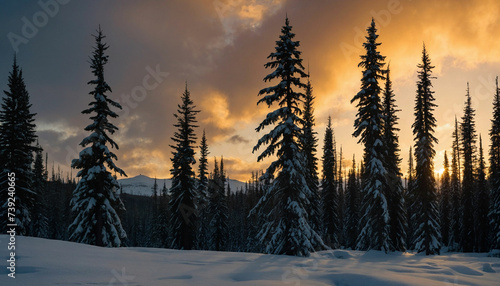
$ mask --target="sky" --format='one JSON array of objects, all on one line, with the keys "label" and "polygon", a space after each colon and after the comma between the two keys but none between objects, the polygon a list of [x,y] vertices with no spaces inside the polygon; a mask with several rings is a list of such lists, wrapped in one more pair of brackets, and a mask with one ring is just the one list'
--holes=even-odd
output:
[{"label": "sky", "polygon": [[42,0],[38,1],[10,1],[3,4],[0,13],[0,83],[2,90],[7,89],[7,79],[16,52],[36,115],[37,134],[41,145],[48,154],[49,171],[52,165],[68,173],[71,160],[76,158],[82,148],[78,144],[89,134],[82,129],[90,123],[88,116],[81,114],[91,100],[89,93],[93,88],[86,83],[93,79],[88,61],[94,46],[93,35],[100,24],[109,45],[109,62],[105,67],[105,79],[114,91],[107,96],[121,103],[124,108],[112,122],[121,129],[112,136],[121,148],[115,151],[119,160],[115,163],[131,177],[141,174],[161,178],[170,177],[174,116],[186,83],[196,106],[201,110],[198,116],[197,138],[206,130],[212,167],[213,158],[224,156],[225,169],[231,179],[248,180],[252,171],[265,169],[270,161],[257,162],[258,152],[252,153],[253,147],[264,133],[254,131],[270,110],[266,105],[257,105],[259,90],[271,85],[262,79],[273,70],[263,68],[274,48],[287,14],[300,45],[304,66],[308,66],[315,99],[316,130],[319,139],[318,154],[320,159],[327,119],[331,115],[338,149],[343,149],[343,166],[351,167],[353,155],[362,158],[362,147],[352,135],[356,109],[350,101],[360,88],[361,70],[358,65],[367,28],[373,16],[378,28],[380,51],[390,65],[394,91],[399,109],[400,144],[402,161],[401,168],[406,172],[409,148],[413,145],[412,125],[418,66],[424,42],[435,69],[433,84],[437,107],[435,113],[438,126],[435,134],[439,141],[436,147],[435,169],[440,172],[445,151],[450,152],[455,116],[461,120],[468,81],[476,114],[477,129],[484,139],[483,146],[487,151],[490,144],[488,135],[496,77],[500,72],[500,37],[496,36],[500,28],[500,2],[492,0],[452,1],[397,0],[377,1],[278,0],[100,1]]}]

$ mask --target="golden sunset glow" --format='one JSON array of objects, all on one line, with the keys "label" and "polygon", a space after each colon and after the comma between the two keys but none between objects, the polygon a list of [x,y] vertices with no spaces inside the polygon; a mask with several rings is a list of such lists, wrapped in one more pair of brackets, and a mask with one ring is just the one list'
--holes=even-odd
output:
[{"label": "golden sunset glow", "polygon": [[[81,12],[83,3],[71,3],[64,7],[59,17],[45,27],[27,44],[19,46],[20,63],[27,67],[25,73],[37,118],[40,141],[54,163],[69,171],[68,146],[77,153],[79,143],[85,134],[82,128],[90,121],[80,113],[87,105],[89,88],[86,84],[91,77],[86,61],[92,46],[90,34],[101,24],[109,44],[110,61],[106,71],[107,79],[113,90],[111,97],[120,100],[127,110],[115,121],[120,130],[116,135],[118,164],[130,177],[140,174],[162,178],[170,177],[172,136],[175,112],[186,81],[195,105],[200,109],[197,133],[199,138],[205,128],[208,140],[211,169],[214,157],[224,156],[228,174],[232,179],[249,180],[251,171],[267,168],[267,162],[257,162],[257,154],[251,152],[260,136],[254,130],[270,110],[263,104],[257,106],[259,90],[276,83],[264,83],[263,78],[273,70],[263,68],[268,55],[272,52],[287,13],[300,47],[304,66],[309,68],[315,101],[316,130],[319,139],[318,154],[320,159],[327,117],[331,115],[338,149],[342,146],[346,166],[351,166],[352,154],[361,159],[362,148],[352,136],[356,109],[350,101],[360,88],[361,69],[357,66],[368,24],[373,16],[377,24],[381,53],[391,65],[391,75],[399,112],[400,142],[403,174],[407,172],[409,147],[414,145],[412,130],[417,64],[421,63],[421,53],[424,42],[435,69],[433,82],[437,107],[435,111],[438,126],[435,135],[440,141],[436,147],[435,170],[441,175],[444,150],[450,150],[454,119],[462,117],[467,81],[470,85],[478,132],[485,138],[490,126],[495,77],[500,74],[500,17],[500,1],[411,1],[407,0],[369,1],[288,1],[268,0],[200,1],[132,1],[121,3],[110,16],[97,14],[90,19]],[[156,66],[167,75],[140,100],[134,99],[136,87],[144,86],[144,79]],[[21,33],[21,14],[17,15],[1,29]],[[11,62],[12,48],[3,46],[2,63]],[[65,46],[55,48],[51,45],[60,37],[67,38]],[[5,76],[10,65],[4,65],[2,72]],[[44,73],[42,68],[48,66],[52,69]]]}]

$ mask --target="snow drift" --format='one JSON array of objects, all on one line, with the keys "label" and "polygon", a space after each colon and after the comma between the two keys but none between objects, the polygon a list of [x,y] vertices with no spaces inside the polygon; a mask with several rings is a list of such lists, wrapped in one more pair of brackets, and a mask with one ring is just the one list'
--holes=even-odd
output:
[{"label": "snow drift", "polygon": [[500,259],[477,253],[445,253],[439,256],[427,256],[408,253],[397,253],[387,254],[376,251],[365,252],[345,250],[323,251],[306,258],[248,253],[201,251],[189,251],[147,248],[104,248],[68,242],[27,237],[17,237],[16,248],[16,279],[9,278],[6,266],[8,236],[0,235],[2,266],[0,270],[0,285],[140,285],[344,285],[497,285],[500,280]]}]

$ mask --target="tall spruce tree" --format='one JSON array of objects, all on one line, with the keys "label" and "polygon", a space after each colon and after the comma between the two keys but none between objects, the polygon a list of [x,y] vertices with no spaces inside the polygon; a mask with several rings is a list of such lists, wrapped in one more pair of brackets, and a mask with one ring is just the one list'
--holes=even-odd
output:
[{"label": "tall spruce tree", "polygon": [[441,237],[439,226],[439,218],[436,185],[435,181],[433,159],[435,155],[434,144],[437,143],[437,138],[433,135],[436,122],[433,112],[436,106],[431,83],[433,67],[424,45],[422,53],[422,63],[418,65],[419,70],[418,72],[417,93],[414,110],[415,120],[414,124],[412,125],[415,138],[415,148],[416,168],[415,187],[413,207],[416,226],[413,244],[417,252],[425,252],[426,255],[439,254]]},{"label": "tall spruce tree", "polygon": [[496,90],[493,102],[493,113],[492,126],[489,133],[491,142],[489,154],[490,156],[489,177],[489,181],[491,188],[491,199],[489,217],[492,236],[492,242],[491,249],[500,249],[500,90],[498,84],[498,76],[496,79]]},{"label": "tall spruce tree", "polygon": [[399,166],[401,161],[400,156],[399,139],[396,133],[400,130],[396,127],[398,119],[397,113],[398,111],[394,93],[392,89],[392,82],[390,78],[390,69],[388,65],[386,73],[386,79],[384,91],[383,104],[384,124],[383,128],[384,132],[384,143],[387,149],[387,156],[385,160],[387,175],[387,179],[388,187],[386,196],[388,204],[390,222],[390,232],[391,250],[396,251],[406,251],[406,236],[407,223],[403,187],[401,179],[402,175]]},{"label": "tall spruce tree", "polygon": [[357,248],[361,250],[370,250],[368,249],[391,251],[392,247],[390,239],[390,220],[386,190],[388,186],[386,165],[387,149],[384,143],[383,130],[384,116],[382,108],[380,80],[384,80],[383,62],[385,57],[380,54],[377,49],[379,45],[377,31],[373,18],[371,24],[367,29],[368,35],[364,44],[366,54],[361,56],[362,61],[357,65],[363,68],[361,83],[361,90],[352,98],[351,103],[357,101],[358,114],[354,124],[355,129],[354,136],[359,138],[358,143],[364,143],[364,156],[365,172],[362,193],[363,198],[362,207],[364,211],[361,218],[360,234],[358,238]]},{"label": "tall spruce tree", "polygon": [[[307,88],[301,79],[307,77],[300,57],[299,42],[293,40],[295,36],[287,18],[282,28],[280,38],[276,43],[275,51],[267,57],[271,60],[264,66],[275,70],[265,77],[263,81],[280,80],[278,84],[261,90],[258,95],[265,95],[257,102],[267,104],[269,108],[274,104],[279,104],[278,110],[271,111],[256,129],[258,133],[268,126],[275,126],[270,132],[261,137],[252,151],[256,152],[261,146],[268,145],[258,157],[258,161],[273,155],[277,155],[277,159],[268,167],[262,179],[270,183],[261,199],[254,209],[259,211],[259,215],[265,221],[258,236],[265,245],[265,252],[275,254],[282,254],[298,256],[307,256],[316,249],[318,245],[323,245],[322,239],[311,226],[307,211],[311,206],[311,201],[314,195],[308,186],[305,162],[305,155],[300,143],[302,137],[304,122],[300,105],[305,99],[305,95],[299,90]],[[264,211],[268,205],[270,212]]]},{"label": "tall spruce tree", "polygon": [[472,101],[469,90],[469,85],[467,82],[467,87],[466,100],[464,109],[464,113],[460,127],[461,139],[460,137],[461,151],[463,155],[463,171],[461,205],[461,237],[460,241],[461,247],[464,252],[470,252],[474,251],[474,240],[475,236],[474,227],[474,195],[475,189],[474,166],[476,158],[476,145],[477,137],[474,118],[475,114],[475,111],[472,106]]},{"label": "tall spruce tree", "polygon": [[321,183],[322,189],[321,193],[322,201],[322,212],[323,232],[324,242],[332,248],[336,248],[340,247],[339,238],[340,229],[341,225],[340,224],[338,211],[339,211],[338,193],[335,168],[336,160],[334,144],[334,140],[333,129],[331,125],[331,117],[329,117],[327,126],[325,131],[322,161],[322,179]]},{"label": "tall spruce tree", "polygon": [[448,245],[450,235],[449,235],[451,227],[450,223],[451,209],[452,208],[451,201],[451,181],[449,169],[449,163],[448,156],[445,150],[444,157],[444,164],[443,162],[444,170],[441,179],[440,199],[439,203],[442,241],[442,245]]},{"label": "tall spruce tree", "polygon": [[359,223],[359,204],[360,200],[359,187],[358,180],[356,172],[356,167],[355,158],[353,155],[353,163],[352,167],[349,171],[347,182],[345,201],[344,228],[345,226],[345,246],[348,248],[355,249],[356,245],[356,241],[358,236],[359,231],[358,227]]},{"label": "tall spruce tree", "polygon": [[[36,114],[30,112],[31,106],[30,97],[25,85],[22,72],[17,63],[16,56],[14,56],[12,70],[9,75],[8,80],[8,90],[4,91],[5,96],[2,99],[0,114],[0,200],[1,198],[0,216],[6,220],[0,226],[1,233],[5,233],[8,229],[6,224],[17,224],[16,233],[23,235],[32,235],[30,226],[34,217],[34,208],[39,195],[33,188],[33,174],[32,170],[33,154],[37,149],[33,145],[36,140],[34,118]],[[11,181],[15,181],[15,192],[8,191]],[[15,212],[10,211],[9,203],[15,202]],[[16,216],[11,216],[7,214],[13,214]]]},{"label": "tall spruce tree", "polygon": [[118,118],[117,114],[111,110],[110,106],[121,109],[118,103],[108,98],[107,93],[112,91],[104,78],[104,67],[108,61],[108,57],[105,53],[109,46],[103,42],[105,37],[100,28],[94,36],[96,43],[92,56],[90,60],[92,72],[95,78],[87,83],[95,87],[89,94],[94,98],[89,104],[90,108],[81,112],[85,114],[92,114],[90,118],[93,122],[84,129],[92,134],[83,139],[80,144],[84,148],[79,155],[79,159],[72,160],[72,168],[81,170],[76,174],[80,179],[74,191],[71,201],[72,214],[76,217],[68,228],[70,235],[70,240],[77,242],[100,246],[113,247],[122,246],[126,236],[125,230],[123,229],[119,215],[125,208],[117,192],[120,187],[116,179],[111,172],[126,176],[125,172],[116,166],[113,160],[117,160],[117,156],[108,147],[118,149],[118,145],[109,137],[119,129],[110,122],[108,118]]},{"label": "tall spruce tree", "polygon": [[178,104],[177,114],[173,114],[178,122],[174,125],[177,129],[172,138],[175,144],[169,146],[174,149],[171,160],[173,165],[171,170],[172,178],[172,186],[170,190],[171,195],[169,205],[171,212],[169,225],[171,237],[171,248],[189,250],[195,246],[196,238],[196,227],[198,216],[198,207],[197,202],[199,195],[196,185],[195,173],[192,166],[196,163],[194,147],[197,138],[194,131],[196,121],[196,114],[199,113],[191,99],[186,83],[185,90],[181,97],[182,104]]},{"label": "tall spruce tree", "polygon": [[317,132],[314,131],[315,121],[313,104],[315,98],[312,93],[312,88],[310,80],[310,76],[308,73],[308,78],[305,95],[303,116],[304,124],[301,142],[306,161],[305,165],[306,167],[306,180],[312,195],[310,199],[310,206],[307,210],[310,220],[311,226],[316,232],[321,233],[320,228],[320,208],[318,168],[318,164],[316,156],[317,150]]},{"label": "tall spruce tree", "polygon": [[455,130],[453,131],[452,158],[451,168],[450,187],[450,198],[451,202],[450,217],[450,226],[449,239],[445,242],[448,247],[450,251],[459,251],[461,216],[461,192],[460,169],[459,165],[460,163],[459,132],[457,119],[455,117]]},{"label": "tall spruce tree", "polygon": [[475,187],[476,191],[474,195],[474,216],[475,238],[475,245],[474,250],[477,252],[486,252],[490,250],[490,240],[488,215],[490,199],[489,196],[489,192],[486,179],[486,169],[481,136],[479,136],[479,160],[476,172],[475,171],[476,179],[476,185]]}]

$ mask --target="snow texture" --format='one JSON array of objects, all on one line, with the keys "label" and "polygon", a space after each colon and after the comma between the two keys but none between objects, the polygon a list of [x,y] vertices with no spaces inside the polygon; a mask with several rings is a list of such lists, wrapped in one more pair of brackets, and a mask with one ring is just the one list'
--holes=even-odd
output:
[{"label": "snow texture", "polygon": [[[486,254],[458,253],[444,253],[438,256],[428,256],[417,254],[396,252],[388,254],[378,251],[363,252],[346,250],[322,251],[305,258],[301,257],[268,255],[252,253],[242,253],[203,251],[190,251],[148,248],[104,248],[82,244],[28,237],[18,237],[16,280],[7,276],[8,270],[3,266],[0,271],[0,286],[29,285],[45,286],[60,285],[217,285],[221,286],[230,285],[389,285],[498,285],[500,266],[499,259]],[[1,257],[8,257],[7,248],[2,246],[0,253]],[[8,241],[8,235],[0,235],[0,245]]]}]

